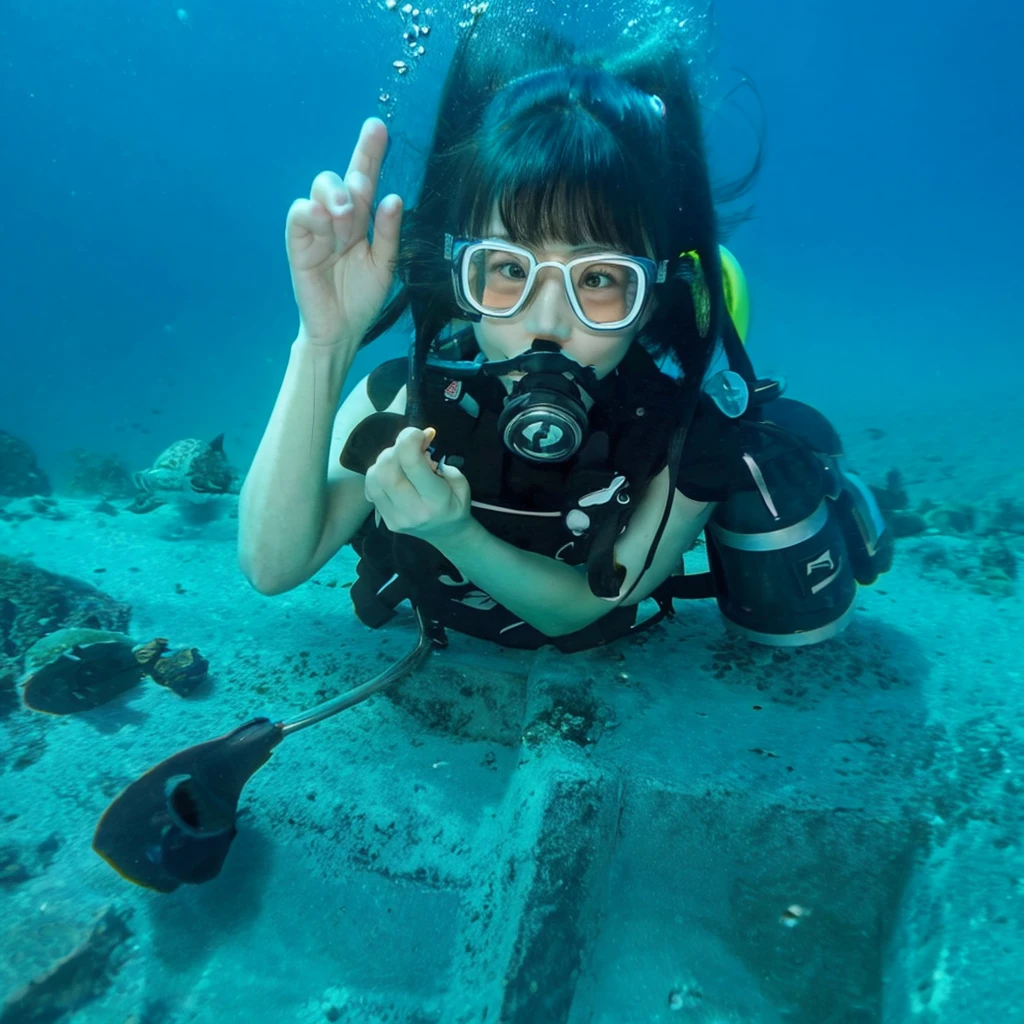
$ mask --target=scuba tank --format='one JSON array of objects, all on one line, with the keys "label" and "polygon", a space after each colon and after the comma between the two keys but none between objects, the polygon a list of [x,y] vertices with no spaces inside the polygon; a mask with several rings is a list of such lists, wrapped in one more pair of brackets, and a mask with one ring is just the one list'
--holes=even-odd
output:
[{"label": "scuba tank", "polygon": [[740,474],[748,485],[734,490],[717,508],[704,531],[710,574],[668,585],[673,596],[714,596],[729,629],[751,641],[774,646],[791,647],[816,644],[841,633],[853,616],[858,584],[869,585],[892,566],[893,543],[871,490],[843,466],[842,440],[824,415],[806,404],[781,397],[785,381],[757,378],[745,347],[750,315],[749,295],[742,267],[723,245],[721,255],[726,316],[723,343],[730,368],[707,381],[704,389],[726,417],[743,420],[745,437]]},{"label": "scuba tank", "polygon": [[829,639],[843,630],[853,615],[858,583],[868,585],[892,566],[892,544],[872,494],[855,476],[842,468],[842,449],[838,435],[822,414],[802,403],[778,397],[761,408],[742,456],[752,486],[735,492],[717,508],[704,534],[716,601],[730,629],[752,641],[775,646],[803,646]]}]

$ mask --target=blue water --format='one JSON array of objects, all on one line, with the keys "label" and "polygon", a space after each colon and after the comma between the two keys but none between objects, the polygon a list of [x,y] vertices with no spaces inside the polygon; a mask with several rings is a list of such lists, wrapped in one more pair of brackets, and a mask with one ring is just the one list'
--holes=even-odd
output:
[{"label": "blue water", "polygon": [[[270,410],[297,326],[283,243],[284,215],[320,169],[344,170],[363,118],[388,114],[394,142],[382,189],[414,197],[418,148],[426,144],[461,5],[439,10],[426,54],[406,78],[396,76],[391,61],[407,56],[397,15],[372,0],[182,0],[184,7],[158,0],[5,0],[0,27],[0,428],[27,440],[58,485],[71,474],[71,449],[108,452],[139,469],[176,438],[225,435],[228,454],[239,467],[248,465]],[[1019,413],[1006,434],[995,434],[1002,410],[1017,410],[1024,363],[1021,271],[1024,87],[1018,77],[1024,6],[1012,0],[969,6],[944,0],[868,0],[853,6],[810,0],[716,0],[703,25],[696,61],[706,102],[712,164],[723,179],[747,168],[763,114],[766,162],[750,197],[756,214],[728,240],[750,280],[753,303],[752,355],[759,367],[784,371],[795,396],[811,399],[842,422],[881,425],[891,436],[904,413],[943,432],[945,451],[964,453],[964,464],[1019,460]],[[566,11],[553,4],[535,16],[590,40],[621,28],[629,7],[590,3]],[[349,381],[406,349],[400,331],[360,354]],[[871,1010],[853,1007],[833,1024],[881,1021]],[[747,90],[721,102],[743,75],[757,86],[760,108]],[[532,16],[518,0],[513,23],[528,30]],[[917,440],[899,444],[899,458],[911,458]],[[972,416],[979,408],[993,414],[982,427]],[[1020,865],[1004,873],[1020,887]]]},{"label": "blue water", "polygon": [[[443,18],[413,82],[396,78],[389,62],[402,54],[398,20],[373,4],[193,4],[182,22],[171,3],[45,3],[11,0],[0,37],[2,117],[0,294],[4,330],[0,404],[6,429],[25,436],[52,465],[72,442],[146,464],[157,441],[224,431],[240,463],[254,449],[296,326],[281,238],[287,206],[324,166],[344,170],[361,119],[378,111],[381,88],[398,96],[393,128],[399,143],[384,186],[408,194],[414,180],[414,153],[399,144],[424,142],[451,37]],[[716,4],[713,64],[724,92],[739,68],[757,84],[764,101],[768,154],[753,198],[758,216],[732,239],[752,281],[755,303],[753,344],[762,360],[814,385],[837,381],[884,390],[902,374],[938,374],[949,393],[992,363],[1019,373],[1022,318],[1015,279],[1024,212],[1019,193],[1024,142],[1015,128],[1022,89],[1015,73],[1024,14],[1011,2],[974,8],[916,0],[892,6],[878,0],[849,8],[808,2]],[[723,174],[745,167],[753,141],[738,113],[726,108],[708,123]],[[601,11],[578,11],[579,31],[599,35]],[[402,350],[399,341],[379,345],[372,359]]]}]

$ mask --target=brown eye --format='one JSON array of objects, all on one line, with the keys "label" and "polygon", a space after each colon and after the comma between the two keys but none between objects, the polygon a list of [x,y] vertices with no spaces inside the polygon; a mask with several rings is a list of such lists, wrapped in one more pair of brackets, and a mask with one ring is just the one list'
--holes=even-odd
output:
[{"label": "brown eye", "polygon": [[518,264],[514,262],[505,262],[507,263],[498,264],[492,267],[492,272],[496,272],[515,280],[523,280],[526,276],[525,270]]}]

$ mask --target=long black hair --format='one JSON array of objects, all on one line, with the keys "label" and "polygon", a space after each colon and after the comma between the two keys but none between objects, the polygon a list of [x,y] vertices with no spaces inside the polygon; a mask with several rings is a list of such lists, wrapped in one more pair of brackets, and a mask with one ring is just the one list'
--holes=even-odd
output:
[{"label": "long black hair", "polygon": [[[397,289],[364,339],[364,345],[384,332],[408,309],[415,323],[415,358],[420,364],[445,326],[460,317],[444,252],[444,235],[485,237],[495,202],[511,240],[527,245],[549,240],[606,244],[626,252],[669,261],[668,281],[657,288],[658,307],[637,340],[656,358],[670,357],[690,386],[699,386],[712,359],[721,329],[723,298],[715,202],[706,155],[698,100],[676,37],[665,27],[616,51],[580,53],[571,41],[544,30],[516,39],[498,20],[482,17],[458,44],[444,87],[417,203],[405,213],[396,275]],[[760,163],[760,148],[751,172],[727,188],[730,199],[745,192]]]}]

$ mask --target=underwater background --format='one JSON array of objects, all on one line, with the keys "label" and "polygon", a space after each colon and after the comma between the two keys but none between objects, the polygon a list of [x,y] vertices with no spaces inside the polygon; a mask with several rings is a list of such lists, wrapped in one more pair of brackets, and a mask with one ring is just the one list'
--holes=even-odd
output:
[{"label": "underwater background", "polygon": [[[223,439],[229,462],[247,468],[276,395],[297,324],[283,245],[284,215],[321,169],[344,170],[363,118],[385,116],[394,140],[381,185],[412,202],[417,168],[460,21],[470,16],[460,3],[436,2],[420,57],[402,38],[409,18],[382,2],[6,0],[0,20],[0,430],[31,449],[48,484],[0,500],[0,756],[0,1003],[0,1021],[160,1024],[182,1021],[635,1023],[677,1020],[721,1024],[964,1024],[1024,1021],[1024,810],[1024,718],[1019,564],[1024,548],[1024,316],[1021,298],[1024,156],[1018,67],[1024,7],[1009,0],[987,4],[720,0],[711,4],[491,2],[485,14],[522,33],[544,23],[591,42],[668,15],[685,22],[679,59],[691,61],[706,105],[712,167],[723,180],[748,168],[763,116],[766,161],[750,197],[756,214],[726,240],[747,273],[753,310],[748,346],[757,369],[785,374],[790,396],[815,403],[837,424],[855,467],[901,523],[894,571],[863,593],[859,619],[834,643],[785,654],[727,638],[713,607],[693,605],[634,650],[529,657],[466,641],[419,680],[288,743],[258,776],[223,875],[162,897],[124,883],[88,848],[96,819],[124,784],[178,748],[218,735],[258,713],[297,713],[394,660],[416,639],[411,622],[374,634],[355,621],[346,591],[355,558],[347,551],[297,592],[270,600],[253,593],[234,565],[234,517],[222,510],[203,522],[170,508],[129,516],[130,478],[179,438]],[[92,602],[69,579],[103,591],[106,626],[204,653],[211,681],[185,697],[150,684],[83,716],[38,716],[13,701],[18,629],[46,629],[54,608]],[[570,695],[602,724],[590,741],[546,752],[522,732]],[[407,347],[404,327],[363,350],[348,383]],[[23,564],[45,571],[26,598]],[[2,434],[0,481],[15,459]]]},{"label": "underwater background", "polygon": [[[410,197],[418,147],[426,143],[458,16],[438,17],[426,52],[403,77],[390,64],[408,55],[401,14],[374,3],[201,3],[179,13],[168,3],[10,1],[0,42],[5,155],[0,167],[4,206],[0,285],[4,316],[4,361],[0,392],[5,429],[26,437],[55,472],[70,446],[115,451],[135,465],[149,465],[156,448],[181,436],[227,433],[226,446],[243,465],[253,452],[281,377],[296,324],[282,241],[284,214],[321,168],[345,168],[362,119],[389,112],[396,144],[381,187]],[[1024,320],[1016,280],[1024,215],[1017,59],[1024,13],[1009,1],[969,9],[953,2],[759,3],[715,3],[712,29],[691,11],[708,104],[712,159],[722,178],[748,167],[756,140],[740,108],[718,102],[746,73],[763,96],[767,145],[765,165],[752,197],[758,215],[730,240],[752,282],[752,349],[760,366],[783,371],[802,396],[887,410],[934,408],[940,420],[974,395],[1012,406]],[[595,3],[576,5],[509,5],[509,22],[525,32],[537,19],[591,39],[652,8]],[[404,351],[404,334],[365,352],[362,368]]]}]

